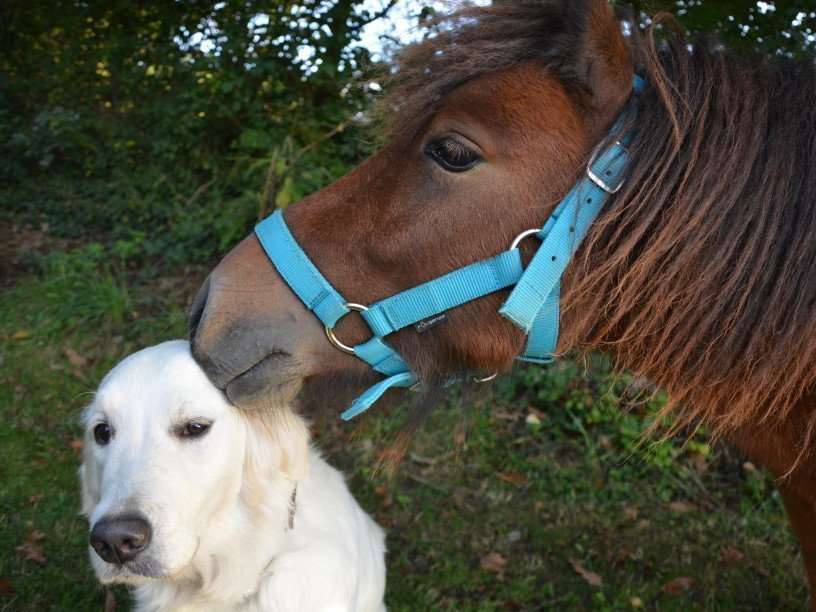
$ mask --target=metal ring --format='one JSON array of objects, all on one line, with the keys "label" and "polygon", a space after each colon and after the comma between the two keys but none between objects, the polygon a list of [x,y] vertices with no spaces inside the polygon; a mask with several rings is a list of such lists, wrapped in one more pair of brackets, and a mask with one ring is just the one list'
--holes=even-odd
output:
[{"label": "metal ring", "polygon": [[489,382],[493,380],[497,377],[499,373],[498,372],[494,372],[494,373],[488,376],[481,378],[473,378],[473,382],[480,383],[485,383]]},{"label": "metal ring", "polygon": [[521,242],[521,241],[529,236],[540,233],[542,229],[531,229],[523,232],[516,237],[511,244],[510,249],[511,250],[515,249]]},{"label": "metal ring", "polygon": [[[354,354],[354,350],[353,347],[348,346],[339,341],[332,330],[328,326],[324,326],[326,335],[331,344],[342,351],[350,354]],[[358,312],[364,312],[368,310],[367,306],[355,303],[345,303],[344,305],[348,310]]]}]

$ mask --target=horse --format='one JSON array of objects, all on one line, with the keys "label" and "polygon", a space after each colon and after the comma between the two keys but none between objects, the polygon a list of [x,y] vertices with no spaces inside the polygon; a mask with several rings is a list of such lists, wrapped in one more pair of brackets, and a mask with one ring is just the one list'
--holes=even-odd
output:
[{"label": "horse", "polygon": [[[619,18],[605,0],[547,0],[462,8],[441,19],[436,35],[402,50],[384,96],[375,113],[385,145],[343,178],[284,210],[286,223],[305,252],[331,284],[356,303],[368,304],[504,250],[521,231],[539,227],[576,181],[622,111],[632,106],[635,135],[628,147],[631,160],[624,181],[605,205],[563,274],[557,353],[598,351],[609,355],[617,365],[665,388],[670,400],[664,409],[678,426],[704,422],[774,474],[806,565],[811,592],[816,592],[816,388],[816,63],[730,51],[712,37],[689,42],[670,16],[657,16],[645,31]],[[316,389],[325,381],[369,381],[376,377],[361,360],[336,350],[325,337],[323,327],[279,275],[254,233],[237,245],[210,274],[189,312],[189,335],[193,354],[212,381],[241,407],[288,403],[302,389]],[[506,371],[524,348],[525,334],[497,311],[508,295],[506,288],[449,310],[441,323],[420,333],[410,326],[387,337],[423,384],[417,410],[420,414],[446,380],[464,373]],[[333,332],[346,343],[359,343],[371,335],[357,314],[343,317]],[[634,74],[646,81],[642,94],[631,96]],[[528,262],[535,246],[527,239],[519,246]]]}]

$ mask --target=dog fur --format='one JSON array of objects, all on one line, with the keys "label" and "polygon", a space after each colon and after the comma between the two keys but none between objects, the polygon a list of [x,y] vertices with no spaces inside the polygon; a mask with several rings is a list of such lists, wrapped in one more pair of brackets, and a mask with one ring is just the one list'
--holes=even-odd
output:
[{"label": "dog fur", "polygon": [[[100,520],[134,515],[144,518],[151,527],[150,541],[137,558],[120,565],[105,562],[90,546],[90,558],[101,583],[121,582],[133,585],[139,610],[177,610],[372,611],[384,609],[385,553],[383,530],[356,504],[339,472],[329,466],[309,444],[308,430],[303,420],[288,408],[265,412],[238,410],[206,377],[191,358],[187,342],[173,341],[139,351],[116,366],[104,379],[83,419],[86,428],[83,463],[81,469],[83,512],[92,527]],[[102,445],[94,439],[94,429],[102,422],[112,427],[111,441]],[[189,422],[210,423],[205,435],[183,435]]]}]

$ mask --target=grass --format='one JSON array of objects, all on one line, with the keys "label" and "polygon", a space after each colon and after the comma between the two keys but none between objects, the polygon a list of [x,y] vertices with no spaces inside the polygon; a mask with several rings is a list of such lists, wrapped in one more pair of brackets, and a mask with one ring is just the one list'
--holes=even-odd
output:
[{"label": "grass", "polygon": [[[677,440],[637,447],[639,437],[660,398],[635,402],[624,393],[633,381],[614,382],[604,360],[593,360],[586,368],[569,362],[549,369],[522,369],[497,384],[495,395],[469,402],[470,430],[463,449],[455,451],[452,404],[439,410],[393,477],[370,472],[377,444],[393,435],[399,423],[399,410],[380,409],[357,424],[343,425],[336,421],[316,425],[316,436],[332,463],[344,470],[360,503],[388,529],[389,565],[387,600],[390,610],[672,609],[806,609],[807,594],[801,560],[772,480],[723,443],[711,446],[702,432],[685,445]],[[127,283],[124,270],[91,245],[73,253],[32,257],[38,273],[19,279],[0,296],[0,570],[0,610],[93,610],[101,608],[105,593],[95,584],[86,556],[87,525],[78,515],[78,413],[103,374],[124,356],[141,346],[184,335],[182,305],[205,271],[198,268],[179,278]],[[43,548],[44,566],[28,559],[17,549],[29,538]],[[684,577],[689,588],[665,586]],[[119,588],[116,598],[126,604],[127,594]]]}]

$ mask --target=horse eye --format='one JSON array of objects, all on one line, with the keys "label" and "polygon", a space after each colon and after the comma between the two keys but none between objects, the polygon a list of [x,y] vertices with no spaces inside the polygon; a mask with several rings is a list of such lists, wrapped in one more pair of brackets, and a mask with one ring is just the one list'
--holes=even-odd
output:
[{"label": "horse eye", "polygon": [[112,428],[106,423],[101,423],[96,425],[93,431],[94,433],[94,438],[97,444],[102,445],[106,445],[110,440],[112,436]]},{"label": "horse eye", "polygon": [[201,436],[207,432],[211,424],[195,421],[186,423],[182,432],[182,436],[197,437]]},{"label": "horse eye", "polygon": [[444,138],[428,143],[424,150],[425,154],[432,158],[436,163],[449,172],[463,172],[471,169],[481,161],[481,157],[475,152],[454,138],[448,137],[442,137]]}]

